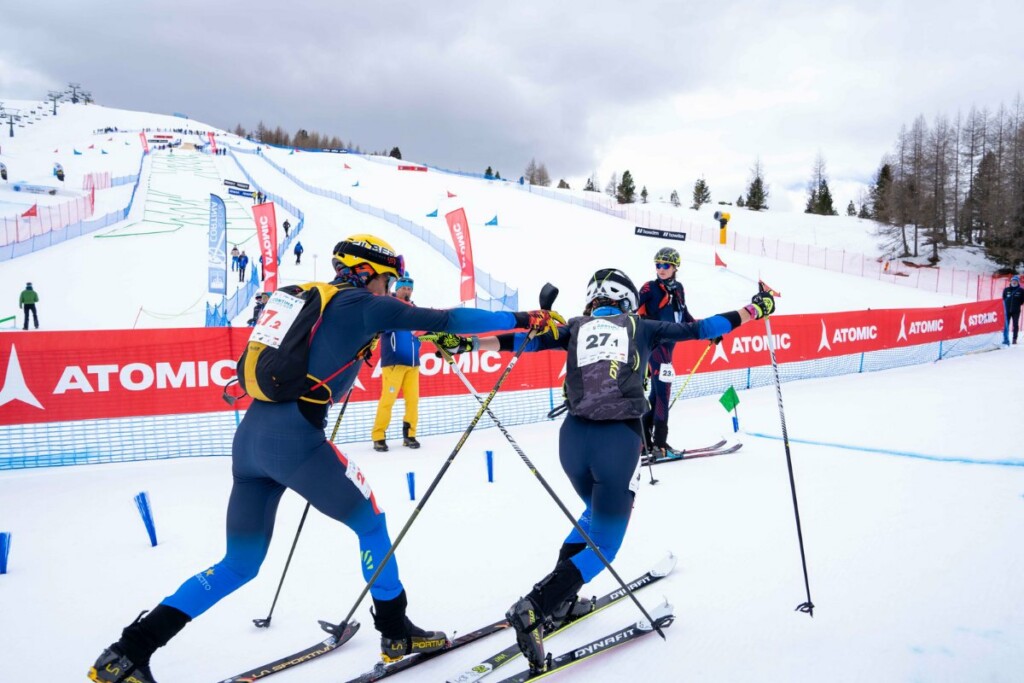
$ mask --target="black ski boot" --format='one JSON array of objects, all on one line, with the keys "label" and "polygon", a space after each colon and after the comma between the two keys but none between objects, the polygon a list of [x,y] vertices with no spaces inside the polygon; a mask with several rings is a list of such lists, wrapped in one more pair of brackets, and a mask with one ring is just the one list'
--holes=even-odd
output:
[{"label": "black ski boot", "polygon": [[449,644],[445,633],[438,631],[427,631],[416,626],[406,617],[407,599],[405,590],[397,598],[385,601],[373,598],[374,608],[372,612],[375,627],[381,634],[381,658],[386,663],[398,661],[406,655],[433,652],[444,649]]},{"label": "black ski boot", "polygon": [[163,646],[192,619],[176,608],[160,604],[147,617],[145,611],[131,624],[123,630],[120,640],[104,650],[88,673],[90,679],[98,683],[157,683],[149,668],[150,657],[158,648]]},{"label": "black ski boot", "polygon": [[654,422],[653,435],[653,451],[655,456],[662,457],[672,454],[674,450],[667,442],[668,427],[667,422],[659,422]]},{"label": "black ski boot", "polygon": [[389,449],[385,439],[381,439],[383,440],[378,440],[373,442],[373,446],[375,451],[382,452],[387,452]]},{"label": "black ski boot", "polygon": [[411,425],[407,422],[403,422],[403,446],[413,449],[418,449],[421,445],[414,436],[410,436],[409,433],[411,429]]},{"label": "black ski boot", "polygon": [[[530,665],[531,673],[535,674],[545,670],[548,663],[544,652],[543,637],[546,627],[545,621],[550,619],[567,601],[576,602],[576,595],[584,582],[580,572],[570,560],[564,558],[556,566],[555,570],[535,585],[529,594],[515,603],[505,615],[517,635],[517,644]],[[560,554],[573,552],[578,544],[565,544]],[[565,607],[563,621],[570,611],[574,604],[570,604]]]}]

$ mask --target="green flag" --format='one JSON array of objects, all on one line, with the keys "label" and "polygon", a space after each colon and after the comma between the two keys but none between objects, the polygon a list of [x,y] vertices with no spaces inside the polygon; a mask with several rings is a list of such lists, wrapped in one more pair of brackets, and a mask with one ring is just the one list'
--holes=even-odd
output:
[{"label": "green flag", "polygon": [[730,386],[723,394],[720,398],[719,401],[726,411],[733,411],[740,401],[734,387]]}]

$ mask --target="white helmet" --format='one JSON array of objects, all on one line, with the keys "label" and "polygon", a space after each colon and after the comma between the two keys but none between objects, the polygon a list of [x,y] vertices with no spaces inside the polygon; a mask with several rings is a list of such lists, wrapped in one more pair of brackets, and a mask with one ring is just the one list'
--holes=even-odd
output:
[{"label": "white helmet", "polygon": [[606,268],[597,271],[589,281],[586,294],[587,310],[591,309],[594,302],[601,299],[609,301],[616,305],[624,312],[634,312],[638,306],[638,291],[628,276],[623,272],[617,269]]}]

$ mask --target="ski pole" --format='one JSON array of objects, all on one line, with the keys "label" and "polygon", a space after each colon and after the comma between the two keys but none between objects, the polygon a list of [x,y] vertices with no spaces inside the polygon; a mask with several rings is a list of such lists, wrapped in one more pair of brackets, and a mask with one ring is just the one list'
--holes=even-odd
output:
[{"label": "ski pole", "polygon": [[[253,619],[253,622],[257,628],[268,628],[271,622],[272,615],[277,602],[303,527],[310,509],[310,503],[307,502],[304,509],[283,570],[281,578],[274,597],[267,617]],[[353,390],[351,388],[347,395],[334,426],[330,440],[333,444],[337,436],[343,416],[346,410]]]},{"label": "ski pole", "polygon": [[[358,596],[345,618],[336,624],[323,620],[318,621],[321,628],[336,637],[340,637],[364,598],[378,578],[384,568],[394,555],[396,550],[458,454],[516,364],[528,344],[538,333],[532,330],[509,362],[487,397],[482,401],[481,405],[457,443],[395,539]],[[540,308],[549,311],[559,291],[549,283],[542,288],[540,296]]]},{"label": "ski pole", "polygon": [[546,480],[498,418],[484,402],[466,376],[458,366],[449,352],[438,344],[438,349],[450,366],[466,387],[482,406],[516,452],[560,509],[570,521],[575,529],[594,552],[620,585],[625,592],[637,606],[643,615],[664,640],[665,636],[662,630],[611,564],[589,535],[580,525]]},{"label": "ski pole", "polygon": [[670,403],[668,410],[671,410],[675,403],[679,398],[693,377],[709,351],[715,344],[711,341],[707,346],[694,366],[691,370],[687,378],[675,395]]},{"label": "ski pole", "polygon": [[[813,618],[814,605],[811,599],[807,566],[802,533],[794,475],[782,398],[781,383],[769,316],[764,316],[768,347],[773,370],[783,439],[789,475],[797,531],[807,598],[806,602],[797,605],[796,611],[807,613]],[[779,294],[770,289],[762,280],[758,284],[760,292],[771,292],[774,296]]]}]

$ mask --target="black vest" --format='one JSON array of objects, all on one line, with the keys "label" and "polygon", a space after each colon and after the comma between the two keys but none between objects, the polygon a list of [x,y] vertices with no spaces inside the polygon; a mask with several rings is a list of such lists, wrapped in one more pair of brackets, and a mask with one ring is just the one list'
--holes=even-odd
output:
[{"label": "black vest", "polygon": [[568,326],[571,336],[569,342],[564,390],[571,414],[594,420],[626,420],[640,417],[650,409],[644,388],[646,368],[640,368],[640,357],[636,342],[638,319],[635,315],[620,314],[606,317],[583,316],[570,319]]}]

